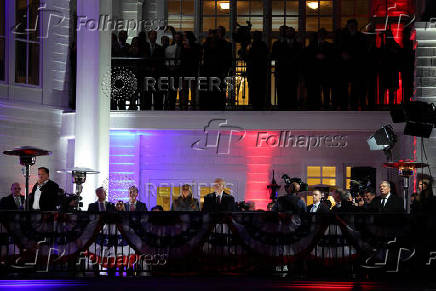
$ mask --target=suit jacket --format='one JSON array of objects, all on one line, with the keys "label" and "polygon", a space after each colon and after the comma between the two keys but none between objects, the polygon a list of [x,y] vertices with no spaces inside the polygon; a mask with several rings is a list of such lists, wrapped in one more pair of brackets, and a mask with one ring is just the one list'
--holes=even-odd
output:
[{"label": "suit jacket", "polygon": [[[330,210],[327,205],[324,204],[326,203],[320,202],[317,209],[315,213],[318,214],[326,214],[330,213]],[[312,204],[307,207],[307,212],[310,213],[313,206],[313,204]]]},{"label": "suit jacket", "polygon": [[[146,204],[139,201],[136,201],[135,210],[135,212],[146,212],[147,210]],[[125,210],[128,211],[129,211],[130,207],[130,203],[125,203],[124,206],[125,206]]]},{"label": "suit jacket", "polygon": [[379,197],[375,197],[370,203],[366,203],[363,205],[363,209],[368,212],[378,212],[378,208],[379,208],[380,201]]},{"label": "suit jacket", "polygon": [[[57,211],[56,207],[58,204],[58,197],[59,185],[56,183],[50,180],[48,180],[45,185],[42,186],[40,190],[41,194],[39,202],[39,206],[41,211]],[[29,209],[33,211],[34,196],[37,189],[37,184],[35,184],[29,196]]]},{"label": "suit jacket", "polygon": [[[5,210],[18,210],[17,206],[14,199],[13,194],[11,194],[7,196],[2,198],[0,202],[0,209]],[[21,201],[21,205],[23,206],[24,209],[24,204],[25,200],[24,196],[22,196],[20,197]]]},{"label": "suit jacket", "polygon": [[346,200],[342,200],[340,204],[337,203],[332,209],[332,211],[337,213],[340,212],[353,212],[357,210],[357,208],[353,205],[351,201]]},{"label": "suit jacket", "polygon": [[272,210],[272,211],[281,212],[290,212],[294,214],[302,214],[306,212],[306,211],[304,203],[303,201],[303,205],[301,199],[294,194],[286,194],[286,195],[278,197],[277,201],[274,206]]},{"label": "suit jacket", "polygon": [[215,212],[230,211],[234,211],[235,209],[235,202],[234,197],[227,193],[223,192],[222,196],[221,201],[219,204],[217,201],[217,197],[215,193],[211,193],[206,195],[204,199],[203,211],[208,212]]},{"label": "suit jacket", "polygon": [[[100,212],[98,205],[98,202],[93,202],[95,203],[90,203],[88,207],[88,212]],[[116,210],[115,205],[111,203],[106,201],[105,203],[105,207],[106,211],[104,212],[115,212]]]},{"label": "suit jacket", "polygon": [[391,193],[389,197],[386,202],[385,206],[383,208],[382,203],[382,198],[377,199],[377,205],[376,203],[379,212],[386,213],[395,213],[404,212],[404,204],[403,199]]},{"label": "suit jacket", "polygon": [[171,211],[199,211],[199,204],[198,199],[193,198],[190,194],[187,198],[180,196],[175,200],[173,202],[171,207]]}]

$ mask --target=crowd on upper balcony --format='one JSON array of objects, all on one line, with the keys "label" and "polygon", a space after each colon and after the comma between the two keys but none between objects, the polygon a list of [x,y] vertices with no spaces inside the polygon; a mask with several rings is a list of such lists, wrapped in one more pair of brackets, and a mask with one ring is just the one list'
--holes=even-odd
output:
[{"label": "crowd on upper balcony", "polygon": [[[178,95],[178,109],[223,110],[235,100],[240,89],[235,82],[232,91],[225,81],[201,91],[185,78],[190,77],[216,78],[222,81],[225,77],[240,76],[248,83],[249,104],[256,110],[271,109],[274,103],[281,110],[311,109],[368,110],[375,109],[379,105],[393,104],[410,100],[413,94],[414,62],[414,42],[411,38],[411,28],[407,27],[397,36],[389,29],[379,32],[373,24],[368,24],[363,33],[355,19],[349,19],[345,28],[330,33],[321,28],[318,32],[301,33],[289,26],[281,26],[279,38],[273,42],[271,50],[262,38],[262,32],[256,31],[252,32],[247,40],[240,41],[233,37],[234,42],[226,41],[226,29],[221,26],[217,29],[211,29],[203,43],[199,42],[192,31],[177,32],[170,26],[171,38],[166,34],[161,37],[158,44],[157,31],[141,32],[128,43],[127,31],[122,31],[112,36],[112,57],[125,58],[142,58],[145,62],[136,64],[132,69],[138,78],[138,89],[129,100],[115,98],[112,103],[112,110],[138,109],[145,110],[175,110]],[[176,80],[169,89],[146,90],[145,77],[151,77],[156,80],[163,77]],[[237,66],[238,60],[244,61],[244,68]],[[273,90],[273,98],[268,97]],[[401,45],[396,39],[402,39]]]}]

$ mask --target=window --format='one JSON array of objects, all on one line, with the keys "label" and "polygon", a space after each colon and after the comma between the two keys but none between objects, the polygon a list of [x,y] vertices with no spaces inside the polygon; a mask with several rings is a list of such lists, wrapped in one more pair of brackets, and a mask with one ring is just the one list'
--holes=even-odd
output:
[{"label": "window", "polygon": [[0,81],[5,81],[6,62],[5,64],[6,57],[5,55],[6,51],[5,26],[6,15],[5,12],[5,0],[0,0],[0,52]]},{"label": "window", "polygon": [[360,28],[367,25],[369,20],[370,6],[370,1],[364,0],[340,0],[339,4],[340,10],[340,26],[343,27],[346,25],[347,20],[353,18],[357,20]]},{"label": "window", "polygon": [[326,185],[335,186],[336,186],[336,167],[330,166],[308,166],[307,169],[307,184],[310,186],[322,184]]},{"label": "window", "polygon": [[206,0],[202,2],[203,25],[202,23],[203,32],[206,32],[210,29],[215,29],[222,25],[228,32],[230,29],[230,15],[231,5],[230,1]]},{"label": "window", "polygon": [[328,32],[333,30],[333,0],[324,1],[318,0],[314,1],[306,1],[307,8],[306,6],[306,31],[310,31],[315,32],[322,28],[326,29]]},{"label": "window", "polygon": [[176,30],[185,31],[194,31],[194,14],[195,16],[194,0],[168,0],[168,25],[173,26]]},{"label": "window", "polygon": [[296,30],[298,30],[298,18],[299,14],[298,11],[299,5],[299,0],[272,0],[272,32],[279,31],[280,26],[285,25],[292,27]]},{"label": "window", "polygon": [[18,83],[38,86],[40,82],[40,38],[40,23],[41,19],[39,17],[39,0],[16,0],[15,13],[15,55],[15,82]]},{"label": "window", "polygon": [[157,205],[159,205],[163,207],[164,211],[169,211],[171,207],[171,202],[170,198],[171,192],[171,187],[158,187],[157,192],[156,206]]},{"label": "window", "polygon": [[237,3],[237,23],[241,25],[245,26],[247,21],[250,21],[252,25],[252,31],[258,30],[259,31],[263,31],[263,0],[238,0]]},{"label": "window", "polygon": [[346,176],[345,183],[345,187],[348,191],[350,189],[351,175],[351,168],[353,167],[347,166],[346,169],[346,174],[345,178]]}]

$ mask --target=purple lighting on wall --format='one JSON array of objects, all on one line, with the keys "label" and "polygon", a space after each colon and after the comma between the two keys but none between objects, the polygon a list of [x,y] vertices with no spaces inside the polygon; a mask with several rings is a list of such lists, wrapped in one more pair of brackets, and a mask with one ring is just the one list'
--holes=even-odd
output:
[{"label": "purple lighting on wall", "polygon": [[70,287],[77,287],[86,286],[88,283],[78,281],[70,280],[0,280],[0,290],[7,289],[31,290],[46,290],[63,288]]}]

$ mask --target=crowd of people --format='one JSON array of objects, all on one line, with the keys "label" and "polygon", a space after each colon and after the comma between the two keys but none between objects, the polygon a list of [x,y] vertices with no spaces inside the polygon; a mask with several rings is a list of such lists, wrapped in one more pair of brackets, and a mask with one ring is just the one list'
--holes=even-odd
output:
[{"label": "crowd of people", "polygon": [[[331,192],[316,188],[311,193],[313,203],[307,206],[304,198],[299,196],[301,187],[297,181],[285,185],[286,194],[279,197],[268,205],[268,211],[291,213],[301,215],[308,213],[317,214],[361,212],[378,213],[401,213],[405,212],[403,200],[396,192],[394,184],[388,181],[382,181],[379,186],[379,196],[374,189],[368,188],[354,195],[341,189],[336,189]],[[251,202],[245,203],[235,203],[234,197],[229,193],[225,192],[225,181],[220,178],[216,178],[213,185],[213,192],[204,196],[204,202],[201,209],[199,199],[194,198],[191,186],[187,184],[182,186],[180,196],[172,202],[171,211],[194,211],[215,212],[255,211],[255,204]],[[28,201],[30,210],[71,212],[77,210],[79,199],[59,199],[59,186],[49,178],[49,172],[48,168],[40,167],[38,171],[38,180],[29,196]],[[144,212],[148,210],[146,204],[138,200],[139,189],[132,185],[129,189],[128,203],[119,202],[115,204],[107,201],[107,194],[104,188],[100,187],[95,190],[97,201],[88,205],[88,212],[114,212],[118,211],[137,212]],[[436,206],[436,200],[432,191],[432,179],[423,177],[418,184],[419,192],[412,195],[412,203],[411,207],[412,213],[422,214],[433,212]],[[13,183],[11,187],[11,194],[0,199],[0,210],[17,210],[24,209],[25,201],[19,183]],[[150,211],[163,211],[162,205],[155,205]]]},{"label": "crowd of people", "polygon": [[[329,34],[324,28],[315,33],[306,33],[296,32],[294,28],[281,25],[279,38],[272,44],[270,51],[261,31],[253,31],[245,41],[233,36],[233,43],[226,40],[226,29],[221,26],[217,29],[211,29],[203,43],[199,42],[192,31],[177,32],[171,27],[172,38],[164,34],[158,44],[156,31],[141,32],[128,43],[127,31],[122,31],[112,36],[112,57],[125,58],[140,58],[144,60],[132,68],[138,77],[139,90],[132,96],[128,106],[125,99],[113,99],[112,110],[139,109],[174,110],[176,106],[176,97],[179,96],[179,109],[184,110],[189,108],[205,110],[224,110],[229,102],[225,92],[230,89],[222,82],[220,87],[212,87],[204,92],[198,92],[195,86],[190,86],[186,81],[178,82],[168,90],[145,90],[144,77],[162,78],[197,77],[215,77],[222,80],[226,77],[231,77],[238,73],[245,77],[248,83],[250,105],[255,109],[271,109],[272,105],[269,97],[271,71],[273,66],[276,103],[278,109],[291,110],[303,108],[318,109],[375,109],[378,104],[394,104],[397,100],[397,93],[400,88],[403,102],[409,101],[413,94],[414,62],[414,43],[411,39],[411,29],[407,26],[402,33],[402,46],[396,41],[390,29],[382,32],[376,31],[375,25],[367,24],[365,34],[358,30],[359,26],[355,19],[349,19],[345,28]],[[245,61],[245,70],[239,71],[235,68],[236,58]],[[236,51],[236,43],[240,43],[240,49]]]}]

